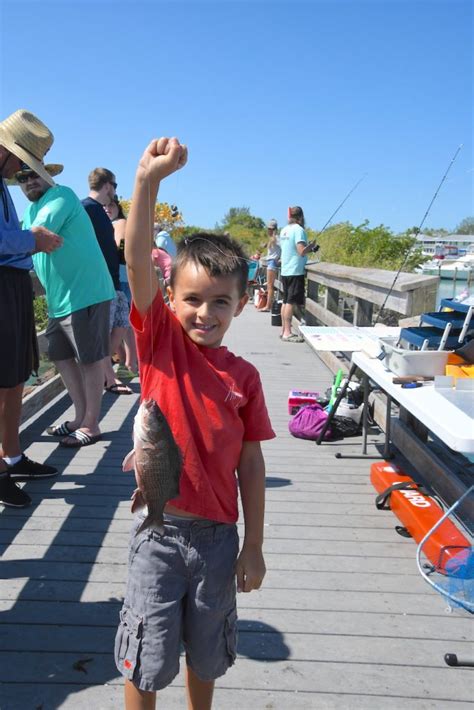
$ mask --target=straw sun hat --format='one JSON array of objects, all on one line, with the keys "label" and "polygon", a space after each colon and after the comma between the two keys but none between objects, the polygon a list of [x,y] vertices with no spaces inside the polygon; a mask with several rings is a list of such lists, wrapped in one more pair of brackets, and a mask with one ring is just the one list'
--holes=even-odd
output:
[{"label": "straw sun hat", "polygon": [[[50,130],[33,114],[23,109],[19,109],[0,123],[0,144],[18,158],[41,177],[50,185],[55,185],[51,175],[44,164],[43,159],[53,143],[54,137]],[[62,170],[62,166],[54,165],[61,168],[56,174]]]},{"label": "straw sun hat", "polygon": [[[56,184],[50,178],[54,177],[63,172],[64,166],[61,164],[44,164],[44,169],[46,170],[50,177],[47,181],[50,185]],[[30,169],[25,167],[16,173],[14,177],[6,180],[7,185],[12,186],[20,185],[16,177],[22,173],[22,172],[26,172]],[[38,175],[40,174],[38,171]]]}]

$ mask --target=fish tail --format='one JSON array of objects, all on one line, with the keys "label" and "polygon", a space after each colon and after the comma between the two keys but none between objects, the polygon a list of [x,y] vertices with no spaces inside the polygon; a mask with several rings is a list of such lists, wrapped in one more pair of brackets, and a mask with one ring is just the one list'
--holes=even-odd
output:
[{"label": "fish tail", "polygon": [[161,535],[164,535],[165,530],[164,527],[163,518],[160,519],[153,515],[154,514],[149,513],[143,521],[137,530],[136,535],[138,535],[142,532],[149,527],[153,526]]}]

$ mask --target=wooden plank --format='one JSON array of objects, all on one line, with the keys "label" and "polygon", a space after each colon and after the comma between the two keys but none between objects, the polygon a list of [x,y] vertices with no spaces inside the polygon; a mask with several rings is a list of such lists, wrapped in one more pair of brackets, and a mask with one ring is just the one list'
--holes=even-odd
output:
[{"label": "wooden plank", "polygon": [[328,310],[314,301],[306,297],[305,306],[306,310],[324,325],[335,327],[344,327],[352,325],[335,313]]},{"label": "wooden plank", "polygon": [[[440,279],[436,276],[428,276],[414,273],[393,271],[389,270],[372,268],[356,267],[326,262],[321,262],[307,266],[308,278],[323,276],[326,278],[331,277],[338,279],[342,278],[354,281],[354,283],[365,283],[388,290],[391,285],[397,276],[396,289],[401,292],[415,290],[429,286],[437,287]],[[319,281],[319,277],[313,280]]]},{"label": "wooden plank", "polygon": [[384,304],[386,308],[407,316],[411,316],[426,311],[434,310],[436,305],[437,277],[422,277],[428,281],[420,282],[418,277],[412,279],[413,274],[400,274],[393,289],[389,291],[396,273],[383,270],[367,270],[335,265],[320,264],[308,267],[307,272],[308,279],[335,290],[380,306]]}]

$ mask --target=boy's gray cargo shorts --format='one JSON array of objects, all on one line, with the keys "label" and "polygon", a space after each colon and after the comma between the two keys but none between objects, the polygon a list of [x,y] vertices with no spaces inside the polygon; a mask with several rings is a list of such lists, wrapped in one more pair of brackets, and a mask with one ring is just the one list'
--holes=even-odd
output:
[{"label": "boy's gray cargo shorts", "polygon": [[115,642],[115,659],[118,671],[143,691],[157,691],[169,685],[178,673],[181,644],[184,648],[187,663],[201,680],[208,681],[223,675],[234,662],[236,655],[237,628],[235,568],[239,545],[236,525],[170,516],[165,516],[165,532],[163,536],[156,528],[146,529],[137,536],[136,531],[144,519],[144,515],[138,515],[132,529],[129,556],[128,583]]}]

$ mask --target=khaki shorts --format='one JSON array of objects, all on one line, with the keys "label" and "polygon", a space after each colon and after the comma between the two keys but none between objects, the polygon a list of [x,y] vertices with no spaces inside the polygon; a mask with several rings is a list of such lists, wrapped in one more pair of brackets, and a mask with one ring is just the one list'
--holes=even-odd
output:
[{"label": "khaki shorts", "polygon": [[165,516],[165,532],[163,536],[155,529],[147,529],[138,535],[134,534],[145,517],[139,514],[132,530],[129,554],[128,583],[115,643],[115,659],[118,671],[143,691],[157,691],[169,685],[178,673],[181,644],[185,649],[187,663],[201,680],[208,681],[223,675],[234,662],[236,655],[237,629],[235,567],[239,544],[236,525],[208,521]]},{"label": "khaki shorts", "polygon": [[48,343],[48,356],[51,361],[57,361],[75,358],[79,362],[85,364],[91,364],[110,355],[110,335],[109,330],[110,308],[110,301],[105,301],[74,312],[68,316],[61,318],[50,318],[45,333]]}]

